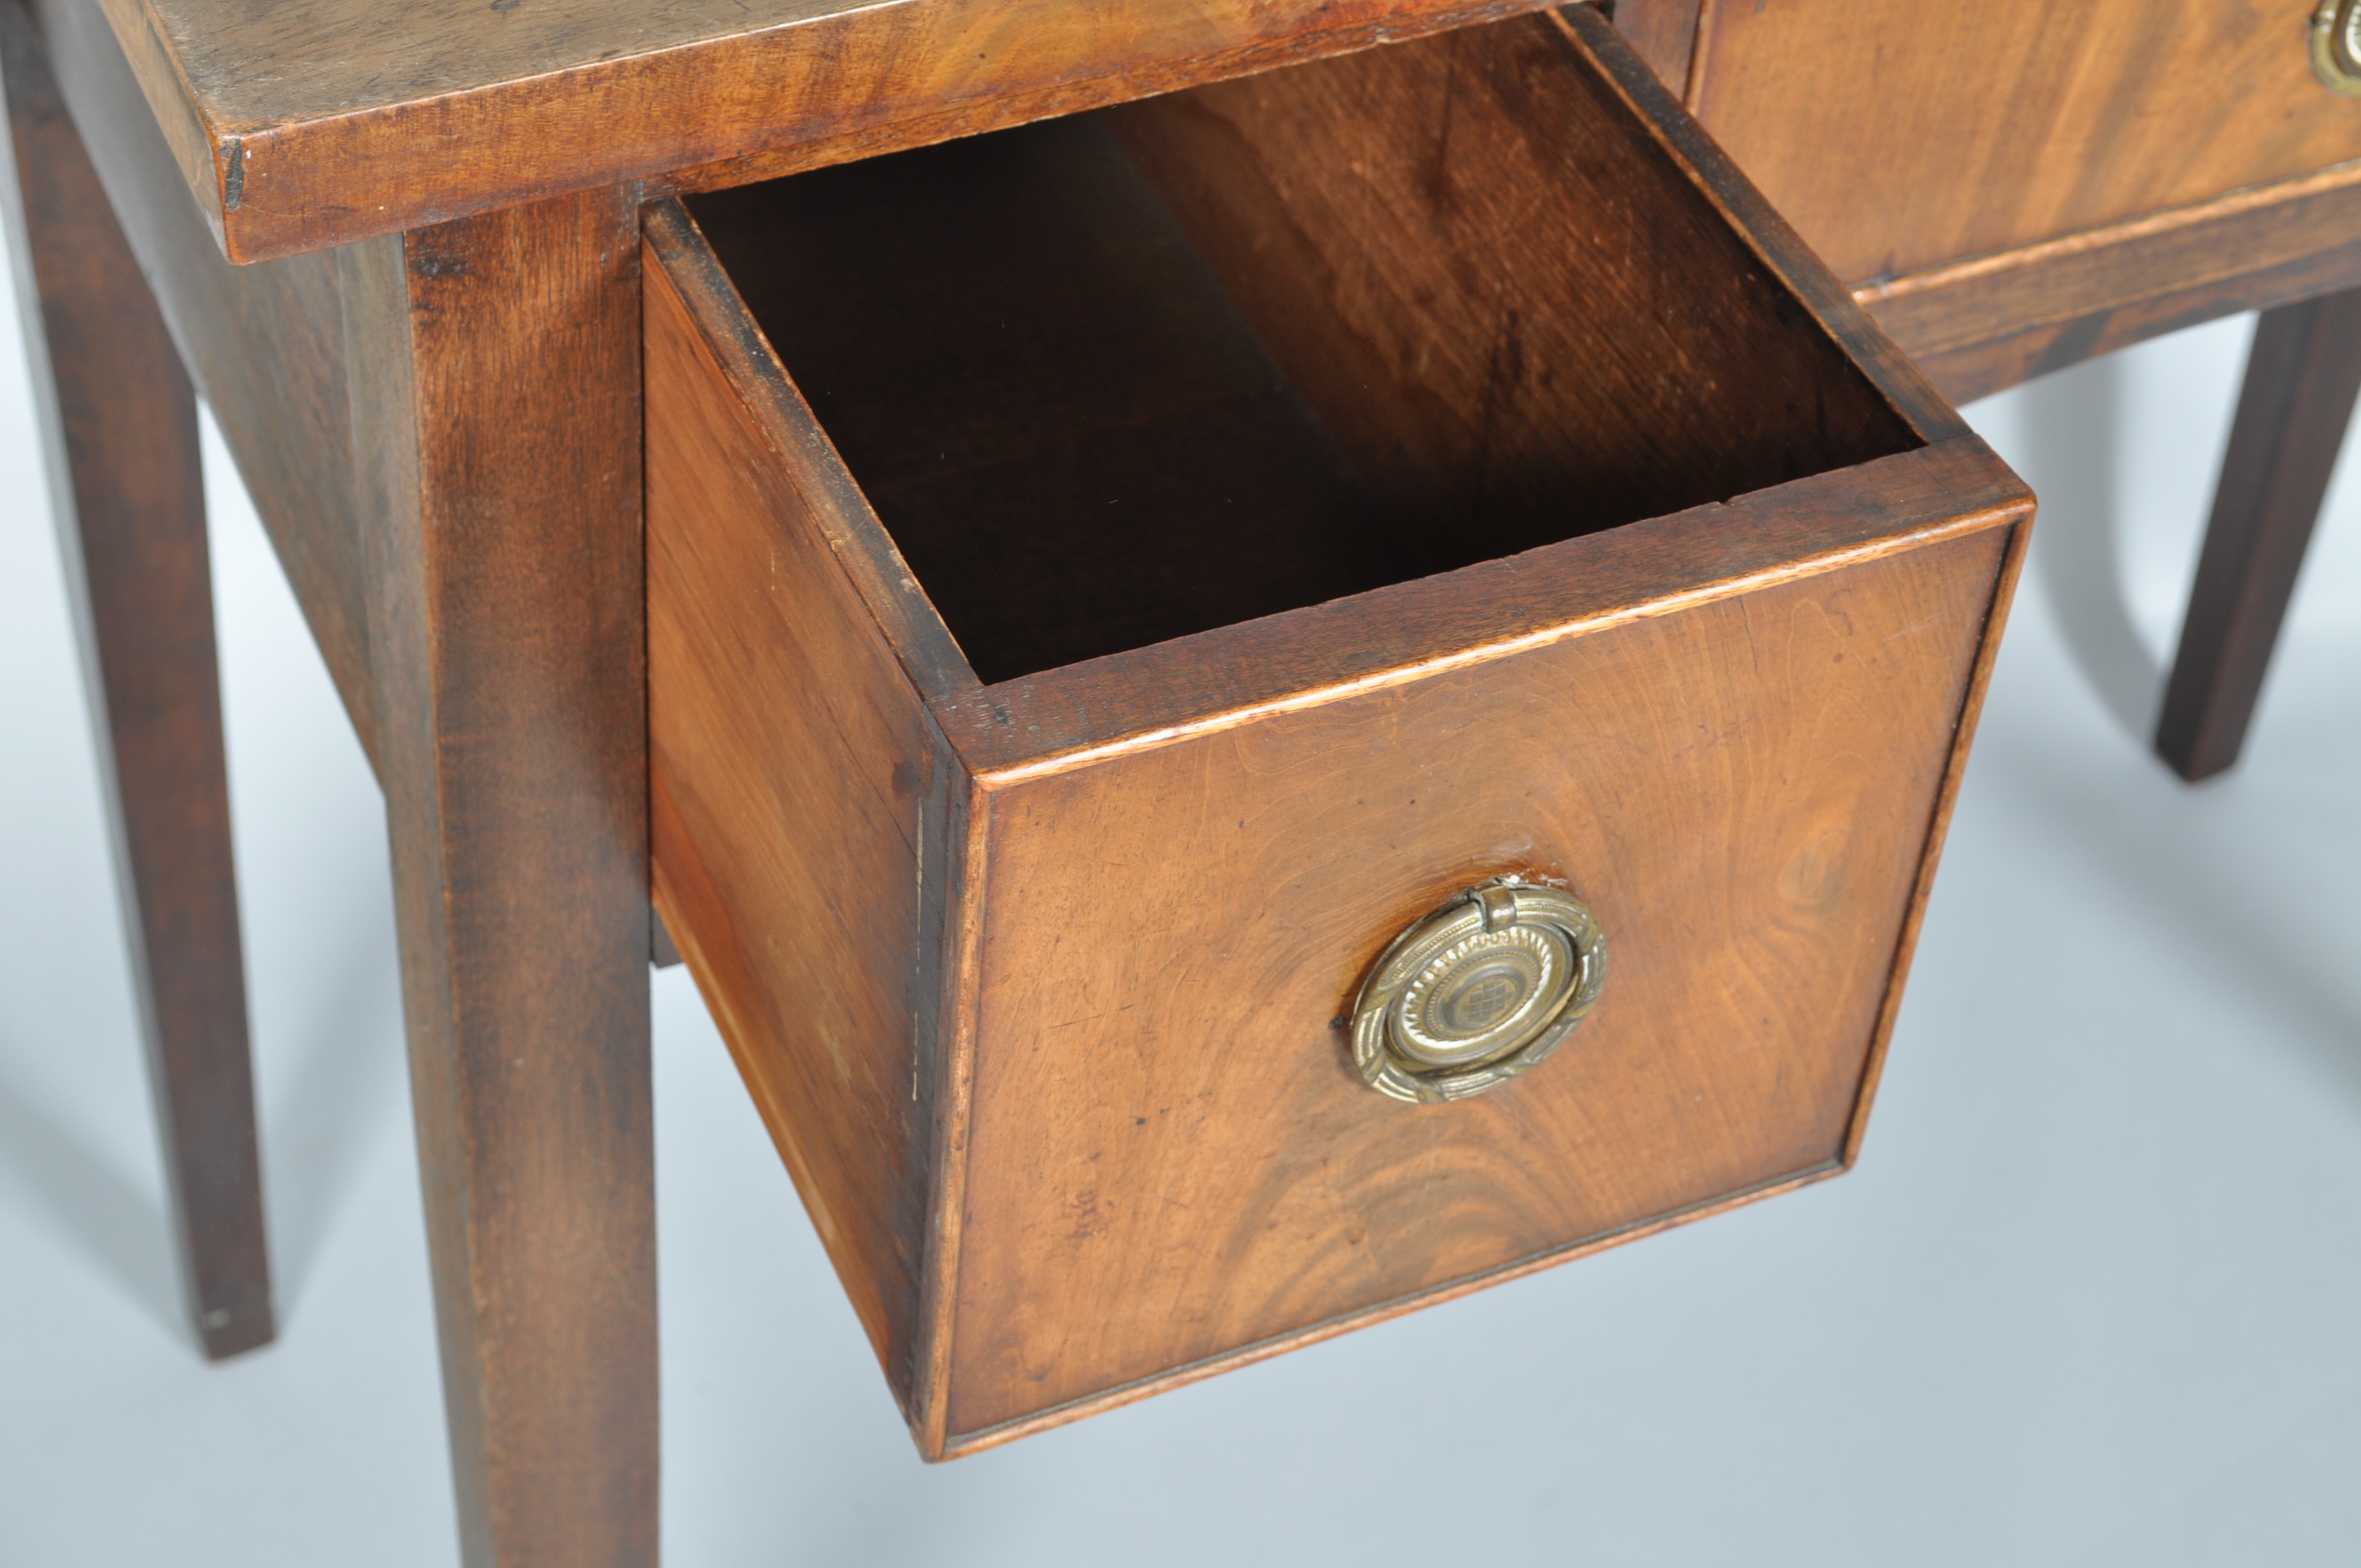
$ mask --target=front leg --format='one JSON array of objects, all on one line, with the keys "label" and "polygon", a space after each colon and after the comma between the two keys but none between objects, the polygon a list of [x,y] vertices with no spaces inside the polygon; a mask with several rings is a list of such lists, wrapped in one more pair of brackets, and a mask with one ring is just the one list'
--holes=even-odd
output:
[{"label": "front leg", "polygon": [[370,591],[370,634],[421,1158],[465,1560],[477,1567],[647,1568],[657,1557],[657,1365],[649,1037],[649,959],[636,204],[609,190],[471,218],[346,249],[339,271]]}]

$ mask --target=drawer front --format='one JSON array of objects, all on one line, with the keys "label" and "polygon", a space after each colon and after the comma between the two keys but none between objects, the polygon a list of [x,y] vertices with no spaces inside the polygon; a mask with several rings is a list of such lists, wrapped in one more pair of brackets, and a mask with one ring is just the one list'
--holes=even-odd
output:
[{"label": "drawer front", "polygon": [[2361,159],[2361,101],[2335,95],[2312,78],[2307,45],[2313,0],[2082,0],[2071,5],[1929,5],[1912,0],[1770,0],[1770,4],[1708,4],[1700,27],[1692,105],[1697,116],[1842,280],[1856,283],[2014,248]]},{"label": "drawer front", "polygon": [[[987,806],[988,890],[1022,889],[983,939],[950,1420],[967,1433],[1558,1254],[1659,1219],[1834,1168],[1844,1157],[1973,663],[1998,586],[2007,531],[1993,531],[1776,586],[994,791]],[[1445,1107],[1406,1104],[1369,1091],[1335,1026],[1381,947],[1413,919],[1469,885],[1505,872],[1561,882],[1597,916],[1612,955],[1600,1003],[1559,1052],[1499,1091]]]},{"label": "drawer front", "polygon": [[[1126,108],[1109,123],[1048,126],[655,210],[646,249],[652,840],[658,905],[717,1016],[928,1457],[950,1455],[1843,1168],[1854,1155],[2031,502],[1590,12],[1419,40]],[[1409,923],[1496,877],[1563,888],[1605,927],[1605,992],[1549,1058],[1477,1095],[1415,1104],[1372,1089],[1344,1025],[1382,951]]]}]

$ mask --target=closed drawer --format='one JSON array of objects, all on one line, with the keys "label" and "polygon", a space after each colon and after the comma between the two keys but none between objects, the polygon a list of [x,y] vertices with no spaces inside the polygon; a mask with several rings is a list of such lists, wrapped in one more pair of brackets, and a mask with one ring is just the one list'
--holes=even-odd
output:
[{"label": "closed drawer", "polygon": [[[2329,91],[2312,74],[2307,28],[2315,0],[2077,0],[2076,5],[1927,5],[1919,0],[1781,0],[1778,5],[1712,5],[1698,24],[1692,103],[1699,118],[1842,279],[1859,284],[2092,231],[2361,160],[2361,104]],[[2183,258],[2178,287],[2235,269],[2230,258]],[[2261,229],[2244,236],[2249,249],[2282,237]]]},{"label": "closed drawer", "polygon": [[[928,1457],[953,1453],[1840,1168],[1852,1156],[2031,503],[1587,10],[1495,25],[652,210],[645,260],[650,684],[655,890]],[[1438,909],[1463,926],[1420,990],[1380,961],[1399,934]],[[1530,1065],[1452,1056],[1471,1039]]]}]

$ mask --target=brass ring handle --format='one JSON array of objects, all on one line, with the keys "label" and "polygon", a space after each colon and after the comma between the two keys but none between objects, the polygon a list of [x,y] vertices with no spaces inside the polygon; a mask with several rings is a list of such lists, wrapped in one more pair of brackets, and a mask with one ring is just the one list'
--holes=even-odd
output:
[{"label": "brass ring handle", "polygon": [[1566,893],[1510,876],[1478,883],[1404,929],[1381,954],[1360,987],[1350,1018],[1355,1063],[1369,1086],[1398,1101],[1438,1104],[1481,1093],[1531,1069],[1551,1053],[1596,1005],[1606,976],[1606,936],[1587,908]]},{"label": "brass ring handle", "polygon": [[2320,0],[2310,27],[2310,59],[2315,77],[2332,91],[2349,97],[2361,97],[2361,0]]}]

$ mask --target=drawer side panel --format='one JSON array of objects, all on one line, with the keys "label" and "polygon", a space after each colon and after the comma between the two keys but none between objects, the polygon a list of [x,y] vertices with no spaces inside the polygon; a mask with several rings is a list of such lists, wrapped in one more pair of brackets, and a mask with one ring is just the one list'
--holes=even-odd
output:
[{"label": "drawer side panel", "polygon": [[834,554],[808,497],[759,415],[734,389],[653,251],[646,262],[647,512],[653,864],[657,904],[719,1024],[893,1385],[906,1409],[912,1391],[939,1071],[933,1059],[940,978],[937,941],[962,782],[919,697]]},{"label": "drawer side panel", "polygon": [[[1004,787],[990,796],[995,918],[983,957],[950,1417],[953,1442],[1512,1266],[1825,1168],[1842,1159],[2014,529],[1997,526],[1876,560]],[[1366,967],[1398,929],[1478,878],[1512,871],[1561,878],[1600,916],[1611,941],[1610,980],[1599,1009],[1550,1062],[1488,1096],[1436,1108],[1387,1102],[1357,1080],[1336,1029]]]}]

